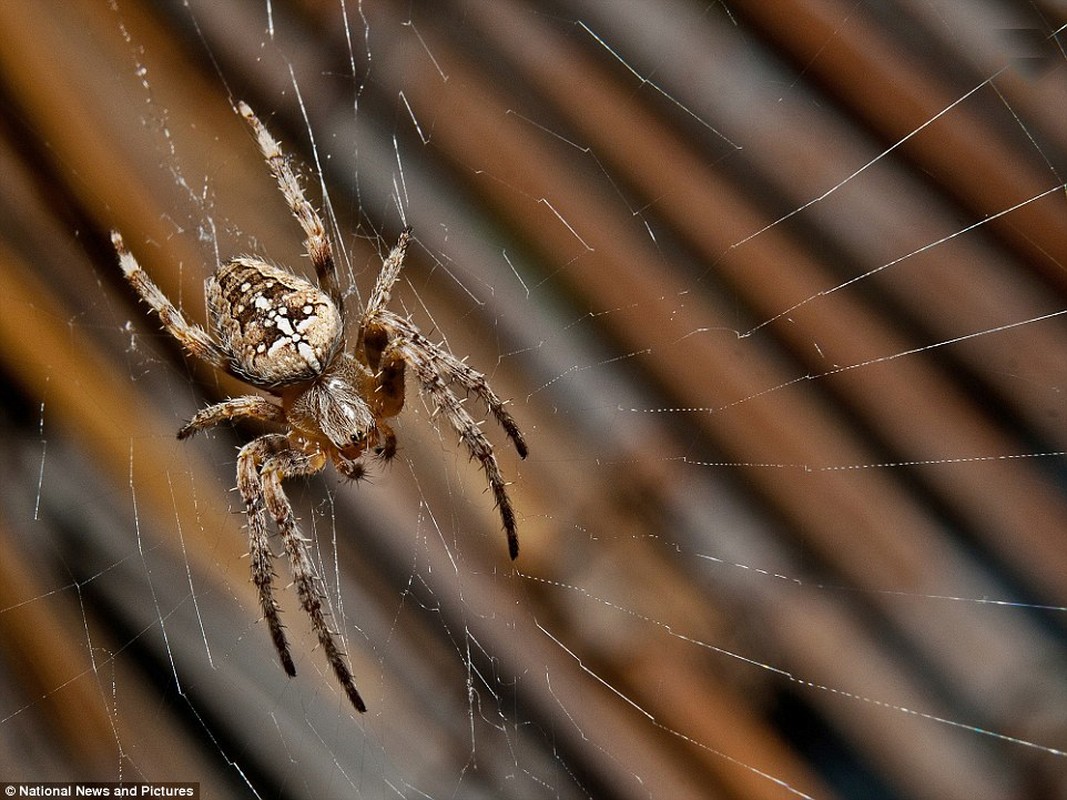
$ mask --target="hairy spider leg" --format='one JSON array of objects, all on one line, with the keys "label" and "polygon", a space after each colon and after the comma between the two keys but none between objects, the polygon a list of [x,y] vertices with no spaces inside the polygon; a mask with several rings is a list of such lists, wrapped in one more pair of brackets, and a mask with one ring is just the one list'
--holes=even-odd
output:
[{"label": "hairy spider leg", "polygon": [[229,399],[202,409],[195,414],[193,418],[178,431],[177,438],[183,440],[202,430],[232,419],[253,419],[285,425],[286,421],[284,409],[280,406],[259,395],[249,395]]},{"label": "hairy spider leg", "polygon": [[422,387],[441,411],[452,428],[456,431],[471,457],[479,462],[486,476],[502,519],[511,559],[518,557],[519,548],[515,514],[506,490],[507,483],[502,475],[491,444],[477,423],[464,408],[461,400],[452,392],[441,373],[434,366],[434,357],[415,345],[408,338],[392,338],[382,358],[383,362],[394,355],[401,357],[414,372]]},{"label": "hairy spider leg", "polygon": [[116,231],[112,231],[111,236],[124,276],[144,302],[148,304],[158,316],[165,330],[176,339],[189,354],[206,362],[234,376],[230,359],[206,330],[198,324],[188,319],[181,310],[176,307],[140,266],[136,259],[126,248],[122,236]]},{"label": "hairy spider leg", "polygon": [[[422,357],[439,364],[450,380],[455,380],[468,391],[476,394],[487,406],[512,441],[521,458],[527,458],[528,449],[524,438],[515,420],[505,408],[505,404],[490,388],[483,374],[475,370],[443,348],[428,340],[410,320],[385,308],[391,297],[391,290],[399,276],[411,235],[411,228],[406,228],[385,260],[361,320],[361,340],[357,345],[362,348],[369,365],[373,370],[382,371],[380,363],[382,353],[392,338],[399,336],[408,340]],[[402,391],[402,371],[397,379],[384,376],[379,380],[384,390],[390,380],[399,382]]]},{"label": "hairy spider leg", "polygon": [[517,424],[506,408],[506,404],[493,392],[484,375],[456,357],[442,346],[436,345],[420,332],[410,320],[389,310],[379,311],[373,323],[386,329],[388,339],[401,338],[411,343],[411,349],[419,358],[436,364],[441,373],[481,399],[512,441],[518,455],[525,460],[528,454],[527,444]]},{"label": "hairy spider leg", "polygon": [[291,678],[296,672],[280,617],[280,608],[273,595],[274,567],[274,556],[270,548],[266,522],[266,506],[260,472],[261,463],[287,444],[284,437],[279,435],[268,435],[254,440],[241,448],[237,461],[237,486],[246,506],[246,513],[248,522],[250,567],[252,581],[257,589],[260,606],[274,645],[285,671]]},{"label": "hairy spider leg", "polygon": [[304,245],[316,272],[320,288],[328,295],[344,319],[344,299],[337,278],[331,243],[327,235],[323,221],[314,207],[306,198],[297,176],[277,141],[245,102],[239,101],[237,109],[253,130],[262,154],[266,160],[291,211],[305,233],[306,238]]},{"label": "hairy spider leg", "polygon": [[411,228],[405,228],[401,233],[396,244],[384,260],[373,289],[366,306],[363,317],[365,321],[386,307],[391,297],[391,290],[398,278],[403,265],[407,249],[411,236]]},{"label": "hairy spider leg", "polygon": [[[360,712],[366,712],[366,706],[355,686],[351,670],[330,626],[333,620],[325,599],[321,581],[316,571],[308,549],[309,541],[301,535],[295,520],[292,507],[282,487],[282,481],[287,478],[315,474],[325,466],[325,459],[321,454],[313,455],[292,449],[286,445],[284,449],[279,448],[263,462],[260,473],[267,510],[275,521],[287,553],[298,597],[305,612],[311,619],[313,629],[337,678],[353,706]],[[288,442],[285,436],[275,435],[282,442]]]}]

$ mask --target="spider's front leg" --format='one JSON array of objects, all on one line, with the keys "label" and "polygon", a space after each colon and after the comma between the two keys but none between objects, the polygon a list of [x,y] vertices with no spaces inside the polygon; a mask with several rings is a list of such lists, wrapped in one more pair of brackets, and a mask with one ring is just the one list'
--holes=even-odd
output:
[{"label": "spider's front leg", "polygon": [[[474,418],[466,411],[462,400],[453,393],[447,383],[438,350],[420,347],[418,342],[425,339],[416,332],[413,336],[393,338],[381,357],[383,365],[395,359],[401,360],[413,370],[418,381],[451,426],[459,435],[471,458],[479,462],[487,479],[503,523],[511,559],[517,558],[519,550],[515,513],[506,489],[507,484],[501,472],[492,445]],[[525,444],[520,435],[516,440],[520,455],[526,456]],[[499,409],[493,408],[494,412],[503,413],[502,403],[498,403]]]},{"label": "spider's front leg", "polygon": [[321,452],[310,453],[293,449],[286,437],[275,435],[268,438],[279,445],[263,463],[260,469],[260,478],[267,510],[276,523],[284,544],[301,606],[311,620],[313,629],[337,678],[353,706],[360,712],[366,712],[366,706],[355,686],[351,670],[331,628],[332,616],[324,601],[325,595],[308,549],[309,541],[302,536],[297,526],[292,507],[281,484],[287,478],[314,474],[322,470],[327,460]]},{"label": "spider's front leg", "polygon": [[252,583],[256,586],[263,617],[267,622],[271,637],[285,671],[291,678],[296,672],[280,617],[280,608],[273,596],[273,582],[275,575],[266,524],[266,506],[260,472],[260,465],[281,450],[288,448],[288,440],[283,436],[276,434],[261,437],[241,447],[237,461],[237,486],[246,506],[249,536],[249,553]]},{"label": "spider's front leg", "polygon": [[477,422],[464,408],[463,401],[450,389],[450,384],[457,384],[480,398],[504,429],[521,458],[526,458],[528,451],[524,438],[517,424],[481,373],[471,368],[441,346],[434,345],[407,319],[384,308],[364,315],[360,340],[367,362],[376,373],[377,386],[375,394],[381,407],[390,410],[383,416],[396,415],[403,406],[405,369],[410,368],[426,394],[432,398],[437,409],[457,433],[473,459],[478,461],[486,476],[504,526],[510,558],[515,559],[519,550],[516,518],[493,447]]}]

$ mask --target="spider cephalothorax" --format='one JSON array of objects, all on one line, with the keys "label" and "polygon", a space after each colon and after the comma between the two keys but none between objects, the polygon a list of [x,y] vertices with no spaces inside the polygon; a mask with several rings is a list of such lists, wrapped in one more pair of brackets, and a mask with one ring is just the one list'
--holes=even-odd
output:
[{"label": "spider cephalothorax", "polygon": [[492,446],[453,388],[479,396],[504,429],[522,458],[528,453],[521,431],[483,375],[425,337],[411,320],[386,308],[410,239],[406,230],[386,259],[359,321],[353,348],[346,347],[345,306],[337,280],[331,244],[318,213],[305,197],[297,176],[276,141],[246,104],[238,103],[238,111],[250,125],[280,189],[307,238],[304,243],[316,273],[318,285],[255,257],[237,257],[220,266],[207,283],[208,330],[186,318],[139,266],[117,231],[111,234],[125,277],[188,353],[274,395],[280,403],[259,395],[237,396],[203,409],[178,431],[179,440],[229,419],[253,419],[282,426],[286,432],[265,434],[241,447],[237,462],[237,485],[247,510],[252,578],[274,643],[287,674],[296,673],[273,593],[273,557],[267,527],[268,514],[280,533],[300,602],[340,683],[359,712],[367,710],[332,630],[332,618],[305,539],[301,535],[282,485],[284,479],[318,473],[331,461],[342,475],[356,479],[363,474],[362,458],[368,451],[387,460],[396,454],[396,437],[387,421],[403,408],[405,373],[408,369],[484,471],[502,518],[512,559],[519,553],[515,517]]}]

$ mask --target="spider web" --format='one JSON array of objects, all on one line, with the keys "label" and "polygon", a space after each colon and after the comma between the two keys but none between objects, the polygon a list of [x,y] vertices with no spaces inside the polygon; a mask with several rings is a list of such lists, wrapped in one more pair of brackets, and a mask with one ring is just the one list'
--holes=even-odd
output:
[{"label": "spider web", "polygon": [[[808,3],[554,2],[234,4],[191,1],[150,9],[131,1],[0,26],[66,42],[91,65],[49,87],[75,122],[81,79],[123,99],[102,145],[86,123],[69,151],[45,109],[6,89],[5,150],[56,174],[79,211],[29,208],[10,179],[6,207],[59,218],[53,238],[81,268],[42,287],[11,258],[0,325],[27,347],[6,358],[0,529],[4,536],[0,629],[0,781],[198,781],[203,796],[925,798],[1067,797],[1065,442],[1061,412],[1067,332],[1064,166],[1062,21],[1044,4]],[[299,674],[291,680],[280,669],[248,581],[241,502],[233,493],[235,448],[258,431],[241,426],[177,444],[172,433],[202,405],[243,390],[182,356],[122,285],[105,233],[114,224],[170,297],[199,320],[206,266],[243,251],[306,270],[298,230],[230,103],[247,99],[296,162],[331,231],[350,304],[360,305],[398,231],[411,224],[416,238],[392,305],[487,376],[524,430],[532,455],[520,462],[491,418],[486,420],[519,515],[520,557],[511,564],[483,474],[409,380],[397,460],[354,486],[326,473],[288,486],[369,713],[354,713],[316,648],[280,563],[277,586]],[[31,241],[30,222],[9,222],[4,248]],[[75,161],[96,146],[121,158]]]}]

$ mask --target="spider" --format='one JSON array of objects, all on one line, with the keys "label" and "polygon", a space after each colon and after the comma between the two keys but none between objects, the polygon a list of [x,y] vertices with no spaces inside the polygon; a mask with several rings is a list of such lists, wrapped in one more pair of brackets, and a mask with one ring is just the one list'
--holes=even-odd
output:
[{"label": "spider", "polygon": [[404,231],[384,262],[357,326],[353,348],[347,348],[345,304],[336,273],[332,245],[319,214],[305,196],[299,178],[280,146],[249,106],[241,101],[236,109],[249,125],[283,196],[306,237],[304,245],[317,275],[317,285],[256,256],[238,256],[219,266],[205,284],[209,321],[207,329],[185,317],[142,269],[116,230],[110,234],[125,278],[188,354],[273,395],[277,402],[258,394],[230,398],[202,409],[176,433],[179,440],[227,420],[248,419],[283,427],[285,432],[266,433],[241,446],[237,459],[237,487],[246,507],[252,581],[274,645],[286,674],[296,675],[273,589],[273,553],[268,536],[268,514],[280,534],[298,597],[332,669],[356,710],[366,712],[344,653],[336,639],[322,584],[282,484],[286,479],[317,474],[331,461],[342,476],[353,480],[364,476],[363,457],[371,452],[385,462],[396,456],[397,438],[387,421],[400,413],[405,400],[405,374],[408,370],[484,471],[501,517],[512,560],[518,555],[516,519],[492,445],[453,387],[482,400],[524,459],[528,453],[523,433],[483,375],[422,334],[411,320],[386,308],[404,260],[411,229]]}]

